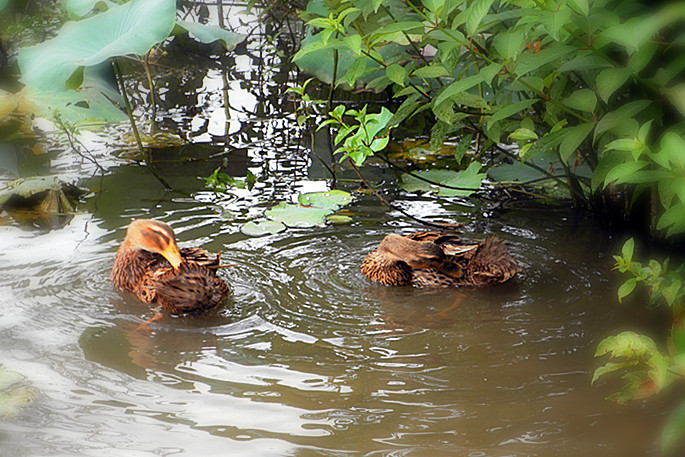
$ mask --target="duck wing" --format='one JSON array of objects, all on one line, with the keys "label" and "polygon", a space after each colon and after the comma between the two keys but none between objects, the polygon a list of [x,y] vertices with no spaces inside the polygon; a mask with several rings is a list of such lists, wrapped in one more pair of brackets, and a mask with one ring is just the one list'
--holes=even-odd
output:
[{"label": "duck wing", "polygon": [[142,281],[137,296],[147,303],[156,302],[169,312],[175,314],[184,314],[207,310],[216,306],[230,293],[230,289],[226,283],[218,277],[214,271],[198,263],[183,262],[177,272],[171,268],[157,270]]}]

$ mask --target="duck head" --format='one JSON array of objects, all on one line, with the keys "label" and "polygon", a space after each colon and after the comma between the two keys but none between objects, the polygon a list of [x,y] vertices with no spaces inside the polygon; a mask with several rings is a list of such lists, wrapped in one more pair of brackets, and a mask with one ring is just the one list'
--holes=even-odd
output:
[{"label": "duck head", "polygon": [[396,234],[390,234],[385,237],[378,248],[379,253],[385,255],[394,260],[406,262],[411,268],[420,269],[438,268],[446,259],[443,250],[436,244],[430,241],[415,241]]},{"label": "duck head", "polygon": [[146,219],[138,219],[131,222],[127,230],[125,242],[134,249],[144,250],[150,252],[160,254],[171,264],[174,269],[178,269],[182,261],[173,230],[170,226],[162,222]]}]

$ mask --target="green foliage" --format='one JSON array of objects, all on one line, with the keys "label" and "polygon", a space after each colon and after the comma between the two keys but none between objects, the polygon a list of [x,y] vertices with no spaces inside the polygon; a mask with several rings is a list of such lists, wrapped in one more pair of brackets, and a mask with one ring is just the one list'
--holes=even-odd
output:
[{"label": "green foliage", "polygon": [[[633,239],[629,239],[623,246],[620,255],[614,256],[617,271],[631,276],[618,288],[618,298],[621,300],[635,291],[638,285],[642,285],[646,288],[651,306],[663,305],[671,308],[673,316],[670,347],[674,349],[674,355],[670,356],[661,353],[651,338],[631,332],[626,332],[604,339],[597,347],[596,356],[610,355],[613,360],[596,369],[592,382],[609,373],[630,370],[621,377],[626,383],[622,389],[608,398],[621,403],[649,396],[660,391],[676,380],[685,381],[685,289],[682,284],[685,273],[685,264],[674,270],[670,270],[668,259],[662,262],[652,259],[645,264],[634,260],[635,254],[635,244]],[[661,448],[666,453],[672,451],[685,435],[685,404],[681,404],[671,414],[662,432]]]},{"label": "green foliage", "polygon": [[252,190],[256,181],[256,176],[248,170],[245,179],[236,178],[221,172],[219,166],[211,175],[205,179],[205,185],[214,192],[224,192],[233,187],[238,188]]},{"label": "green foliage", "polygon": [[[400,104],[388,126],[395,126],[416,115],[432,114],[436,120],[431,131],[431,143],[436,149],[448,134],[462,134],[465,127],[476,131],[493,146],[505,139],[516,144],[524,165],[544,155],[560,173],[546,173],[579,204],[588,205],[595,195],[617,191],[626,194],[626,201],[652,188],[659,197],[654,209],[655,228],[668,236],[685,231],[685,189],[683,156],[685,124],[685,85],[676,79],[685,65],[676,42],[685,20],[684,4],[669,4],[654,12],[638,1],[496,2],[489,0],[374,1],[366,0],[311,0],[303,16],[310,28],[310,35],[294,59],[301,67],[327,82],[332,81],[333,50],[339,55],[337,80],[374,90],[391,85]],[[364,138],[343,145],[345,155],[359,164],[375,152]],[[354,135],[340,120],[333,117],[343,138]],[[527,181],[527,175],[521,167],[521,178],[509,181]],[[317,56],[310,64],[302,65],[303,58]],[[437,50],[433,58],[427,57],[428,50]]]},{"label": "green foliage", "polygon": [[[332,124],[339,130],[334,140],[335,145],[342,143],[336,152],[343,154],[340,161],[349,157],[357,166],[362,165],[367,158],[384,149],[389,141],[389,123],[394,115],[386,108],[382,108],[381,112],[376,114],[367,114],[367,105],[360,110],[346,110],[345,106],[341,105],[330,112],[331,119],[324,121],[319,128]],[[345,116],[352,117],[355,123],[345,120]]]}]

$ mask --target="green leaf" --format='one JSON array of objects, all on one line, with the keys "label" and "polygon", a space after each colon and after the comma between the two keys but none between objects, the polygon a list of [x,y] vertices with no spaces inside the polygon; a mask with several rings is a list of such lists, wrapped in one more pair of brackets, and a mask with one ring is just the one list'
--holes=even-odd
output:
[{"label": "green leaf", "polygon": [[596,107],[597,99],[593,91],[589,89],[582,89],[575,92],[565,99],[564,99],[563,103],[568,107],[582,111],[588,112],[592,112]]},{"label": "green leaf", "polygon": [[628,295],[635,289],[637,283],[635,278],[630,278],[621,285],[618,290],[618,296],[619,302]]},{"label": "green leaf", "polygon": [[93,66],[113,57],[131,54],[144,55],[154,46],[167,38],[175,25],[176,4],[175,0],[134,0],[130,2],[79,22],[69,22],[60,31],[57,37],[38,45],[20,50],[18,57],[18,62],[22,75],[22,82],[37,89],[53,91],[66,88],[66,82],[79,68]]},{"label": "green leaf", "polygon": [[561,41],[561,32],[565,26],[569,25],[571,14],[571,10],[561,3],[557,8],[551,11],[540,11],[539,14],[540,22],[548,33],[556,41]]},{"label": "green leaf", "polygon": [[524,31],[519,30],[515,30],[510,32],[496,34],[493,40],[493,45],[502,58],[506,60],[511,59],[516,57],[522,47],[525,37]]},{"label": "green leaf", "polygon": [[596,79],[596,84],[597,90],[601,98],[607,103],[608,103],[610,96],[628,80],[632,74],[631,70],[627,68],[608,68],[599,73]]},{"label": "green leaf", "polygon": [[526,109],[534,104],[538,99],[529,99],[516,102],[511,104],[505,105],[501,108],[496,108],[493,114],[488,117],[487,124],[486,123],[488,131],[494,123],[504,119],[507,119],[517,113],[521,111]]},{"label": "green leaf", "polygon": [[404,81],[406,77],[406,70],[401,65],[397,64],[392,64],[386,68],[386,74],[389,79],[399,85],[404,86]]},{"label": "green leaf", "polygon": [[201,43],[209,44],[219,40],[225,48],[229,51],[233,50],[238,44],[245,40],[247,36],[226,30],[220,27],[193,22],[184,21],[178,20],[176,25],[185,30]]},{"label": "green leaf", "polygon": [[473,87],[482,82],[482,75],[476,74],[456,81],[443,89],[434,102],[434,106],[438,106],[443,102]]},{"label": "green leaf", "polygon": [[356,34],[352,34],[347,36],[342,40],[345,46],[349,49],[356,55],[361,55],[361,47],[362,39],[360,35]]},{"label": "green leaf", "polygon": [[437,64],[434,64],[422,67],[421,67],[416,70],[412,73],[412,76],[422,78],[435,78],[445,76],[449,74],[447,70],[441,65]]},{"label": "green leaf", "polygon": [[607,354],[611,354],[611,357],[625,357],[629,359],[634,359],[639,358],[646,359],[650,357],[655,353],[659,353],[657,347],[653,340],[647,336],[630,331],[625,331],[618,335],[605,338],[598,346],[595,353],[595,357],[601,356]]},{"label": "green leaf", "polygon": [[593,123],[584,123],[565,130],[568,132],[565,136],[559,147],[559,152],[562,159],[567,160],[578,148],[596,125]]},{"label": "green leaf", "polygon": [[614,128],[619,125],[626,122],[631,119],[637,114],[652,104],[650,100],[638,100],[626,104],[615,110],[608,113],[598,122],[594,132],[593,143],[603,133]]},{"label": "green leaf", "polygon": [[309,207],[305,207],[300,205],[290,204],[281,201],[279,204],[265,211],[264,215],[273,221],[280,222],[289,227],[309,228],[319,226],[325,226],[326,217],[332,212],[330,209]]},{"label": "green leaf", "polygon": [[681,233],[685,231],[685,217],[682,216],[685,214],[685,205],[679,202],[673,204],[662,214],[657,223],[657,229],[660,230],[667,229],[667,236],[671,236],[677,233]]},{"label": "green leaf", "polygon": [[596,369],[590,384],[594,384],[601,376],[626,368],[630,368],[634,366],[633,362],[626,361],[624,362],[608,362],[603,366]]},{"label": "green leaf", "polygon": [[406,173],[400,176],[400,187],[404,190],[410,192],[414,192],[418,191],[429,192],[448,197],[461,196],[469,196],[479,189],[482,181],[487,175],[480,173],[481,165],[477,162],[472,162],[466,170],[459,172],[451,170],[423,170],[412,173],[423,178],[443,185],[447,185],[460,188],[456,189],[445,188],[438,185],[430,184]]},{"label": "green leaf", "polygon": [[675,450],[677,445],[680,444],[685,436],[685,402],[681,402],[675,409],[671,411],[662,430],[660,446],[662,455],[671,455]]},{"label": "green leaf", "polygon": [[[108,0],[66,0],[64,3],[64,8],[70,17],[76,17],[80,18],[85,16],[97,7],[102,7],[103,9],[107,9],[119,6],[118,4]],[[0,11],[3,8],[1,0],[0,2]],[[7,5],[7,0],[3,2]]]},{"label": "green leaf", "polygon": [[366,57],[360,57],[355,60],[350,66],[345,74],[345,78],[348,83],[350,87],[354,87],[357,80],[363,75],[366,70]]},{"label": "green leaf", "polygon": [[267,235],[275,234],[280,232],[286,229],[286,226],[280,222],[276,221],[268,220],[256,222],[251,221],[240,227],[240,231],[244,234],[248,236],[257,237]]},{"label": "green leaf", "polygon": [[685,83],[675,84],[673,87],[664,90],[667,95],[668,99],[671,103],[681,114],[681,115],[685,116]]},{"label": "green leaf", "polygon": [[612,26],[608,28],[601,33],[601,37],[609,41],[623,45],[630,55],[632,54],[643,46],[657,31],[661,26],[660,18],[656,15],[650,15],[646,17],[633,17],[629,19],[624,23]]},{"label": "green leaf", "polygon": [[533,140],[538,139],[538,135],[530,129],[526,128],[519,128],[512,132],[509,136],[510,139],[521,140]]},{"label": "green leaf", "polygon": [[473,36],[481,22],[488,12],[494,0],[476,0],[472,3],[471,3],[466,11],[466,29],[469,36]]},{"label": "green leaf", "polygon": [[547,64],[554,63],[558,66],[561,59],[571,52],[575,50],[575,48],[568,46],[554,46],[540,50],[537,54],[526,55],[526,58],[519,61],[514,69],[516,75],[521,76],[538,69]]},{"label": "green leaf", "polygon": [[347,192],[339,190],[331,190],[324,192],[317,192],[301,194],[298,197],[298,201],[302,206],[313,207],[336,210],[350,203],[353,199],[351,195]]},{"label": "green leaf", "polygon": [[609,171],[604,179],[605,187],[610,183],[617,180],[622,180],[626,178],[640,170],[650,164],[649,162],[643,161],[631,161],[629,162],[625,162],[616,166]]},{"label": "green leaf", "polygon": [[87,69],[84,73],[84,79],[79,90],[40,90],[27,86],[21,92],[22,97],[31,107],[32,112],[48,119],[53,119],[57,116],[68,125],[72,125],[81,128],[101,127],[103,123],[119,123],[127,120],[128,118],[122,109],[124,102],[118,90],[110,84],[107,77],[101,73],[105,67],[95,66]]},{"label": "green leaf", "polygon": [[633,255],[634,251],[634,239],[630,237],[624,244],[622,248],[622,256],[626,263],[630,263],[632,260]]},{"label": "green leaf", "polygon": [[583,14],[585,16],[589,15],[588,14],[589,10],[588,0],[568,0],[569,6],[575,10],[576,11]]}]

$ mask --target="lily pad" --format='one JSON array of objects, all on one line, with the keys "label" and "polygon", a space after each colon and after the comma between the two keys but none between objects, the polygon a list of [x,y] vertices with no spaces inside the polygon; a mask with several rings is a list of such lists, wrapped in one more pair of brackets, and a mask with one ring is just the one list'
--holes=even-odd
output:
[{"label": "lily pad", "polygon": [[302,205],[307,207],[326,208],[324,209],[336,210],[344,206],[353,200],[352,196],[347,192],[339,190],[330,190],[332,191],[320,192],[316,192],[301,194],[298,197],[298,202]]},{"label": "lily pad", "polygon": [[327,217],[327,221],[330,223],[335,224],[345,224],[349,223],[353,221],[353,218],[349,216],[337,214],[332,214]]},{"label": "lily pad", "polygon": [[194,22],[183,21],[179,20],[176,25],[186,31],[199,41],[208,44],[219,40],[227,50],[230,51],[234,49],[238,44],[245,40],[246,35],[235,33],[224,29],[220,27],[207,25]]},{"label": "lily pad", "polygon": [[176,22],[176,0],[132,0],[132,1],[81,21],[67,23],[55,38],[38,45],[23,49],[19,52],[18,61],[24,83],[34,88],[47,91],[78,87],[80,83],[79,78],[72,78],[79,69],[99,64],[112,57],[131,54],[144,55],[155,45],[163,41],[168,37]]},{"label": "lily pad", "polygon": [[467,169],[459,172],[451,170],[423,170],[414,172],[414,174],[431,181],[444,185],[456,187],[460,189],[454,189],[432,184],[405,173],[400,178],[400,187],[404,190],[410,192],[420,191],[434,193],[443,196],[451,197],[456,196],[468,196],[472,194],[480,188],[482,181],[486,176],[484,173],[480,173],[481,164],[477,162],[472,162]]},{"label": "lily pad", "polygon": [[256,237],[278,233],[286,229],[286,226],[282,223],[277,221],[269,220],[262,221],[256,222],[251,221],[243,225],[240,230],[244,235]]},{"label": "lily pad", "polygon": [[281,222],[288,227],[309,228],[319,226],[325,226],[326,217],[332,212],[330,209],[309,207],[282,202],[277,205],[265,211],[265,216],[271,220]]}]

